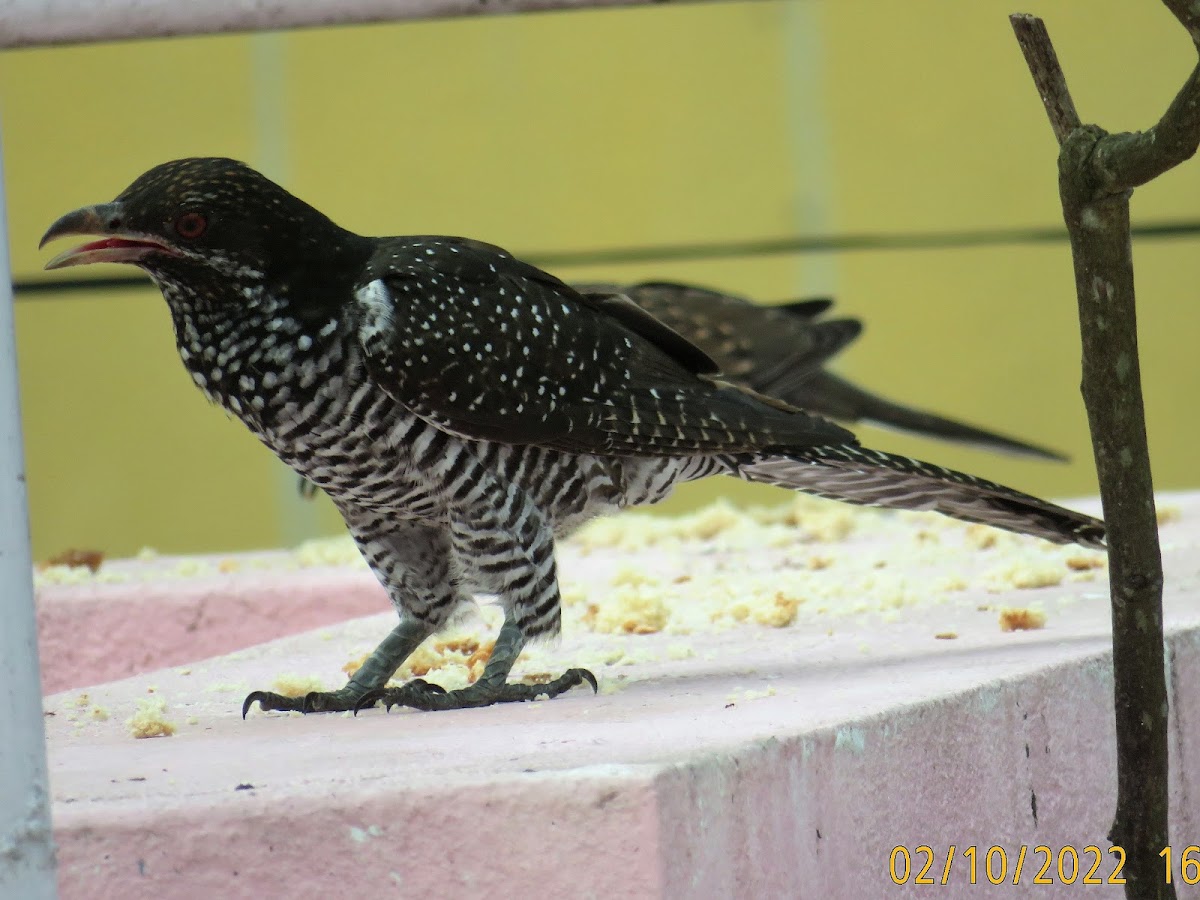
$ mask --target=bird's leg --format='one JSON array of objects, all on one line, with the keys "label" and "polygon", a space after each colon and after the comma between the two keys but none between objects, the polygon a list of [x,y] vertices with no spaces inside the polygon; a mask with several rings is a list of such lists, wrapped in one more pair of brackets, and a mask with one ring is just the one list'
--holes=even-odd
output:
[{"label": "bird's leg", "polygon": [[431,685],[419,680],[394,688],[381,688],[364,696],[360,702],[360,709],[381,700],[387,709],[399,705],[426,711],[482,707],[505,702],[531,701],[540,696],[551,698],[585,682],[595,691],[599,688],[594,675],[584,668],[571,668],[552,681],[540,684],[510,683],[507,678],[525,643],[525,639],[512,614],[508,612],[489,659],[480,678],[469,687],[441,693],[430,690]]},{"label": "bird's leg", "polygon": [[[331,692],[311,692],[304,696],[290,697],[271,692],[255,691],[247,696],[243,705],[243,718],[253,704],[257,700],[262,710],[295,711],[306,713],[356,710],[367,704],[362,702],[364,697],[383,688],[402,663],[434,631],[431,627],[415,619],[405,618],[383,640],[342,688]],[[435,686],[420,682],[428,690],[440,690]]]}]

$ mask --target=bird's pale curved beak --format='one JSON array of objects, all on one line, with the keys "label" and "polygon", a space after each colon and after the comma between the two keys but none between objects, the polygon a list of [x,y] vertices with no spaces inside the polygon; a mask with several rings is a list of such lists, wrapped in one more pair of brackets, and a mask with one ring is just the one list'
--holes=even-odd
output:
[{"label": "bird's pale curved beak", "polygon": [[70,235],[87,235],[102,236],[100,240],[94,241],[61,253],[45,264],[46,270],[103,262],[137,264],[152,252],[174,254],[171,249],[151,236],[130,231],[124,225],[123,211],[119,201],[80,208],[61,217],[51,225],[39,243],[39,249],[53,239]]}]

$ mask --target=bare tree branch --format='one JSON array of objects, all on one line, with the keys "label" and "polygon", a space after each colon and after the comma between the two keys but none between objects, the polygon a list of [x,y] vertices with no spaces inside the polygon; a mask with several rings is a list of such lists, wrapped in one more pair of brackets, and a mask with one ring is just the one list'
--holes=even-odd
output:
[{"label": "bare tree branch", "polygon": [[[1072,247],[1083,351],[1082,384],[1108,533],[1118,771],[1117,808],[1109,839],[1126,850],[1127,898],[1175,898],[1174,887],[1165,880],[1159,852],[1169,844],[1168,715],[1162,624],[1162,571],[1139,371],[1129,205],[1132,190],[1194,155],[1200,141],[1200,66],[1195,70],[1159,122],[1145,133],[1109,134],[1095,125],[1081,125],[1044,23],[1030,15],[1009,17],[1061,148],[1058,159],[1060,196]],[[1162,0],[1186,29],[1200,50],[1200,0]]]},{"label": "bare tree branch", "polygon": [[1009,17],[1013,29],[1049,118],[1051,126],[1060,145],[1064,143],[1072,131],[1080,126],[1081,122],[1066,84],[1065,77],[1043,21],[1039,18],[1026,14],[1015,14]]},{"label": "bare tree branch", "polygon": [[1200,65],[1198,65],[1160,121],[1147,131],[1107,135],[1096,145],[1092,169],[1101,178],[1100,189],[1107,193],[1120,193],[1144,184],[1190,158],[1200,143]]},{"label": "bare tree branch", "polygon": [[1164,4],[1188,31],[1197,47],[1200,51],[1200,7],[1192,0],[1163,0]]}]

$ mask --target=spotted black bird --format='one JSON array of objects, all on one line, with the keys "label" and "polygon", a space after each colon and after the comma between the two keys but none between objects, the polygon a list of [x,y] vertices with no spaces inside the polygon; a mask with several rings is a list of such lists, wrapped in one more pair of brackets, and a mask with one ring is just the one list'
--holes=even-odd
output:
[{"label": "spotted black bird", "polygon": [[[861,447],[849,430],[724,379],[709,355],[620,294],[583,293],[495,246],[454,236],[367,237],[352,233],[245,165],[228,159],[194,158],[165,163],[140,176],[112,202],[77,209],[52,224],[41,243],[70,234],[100,238],[54,257],[46,268],[115,261],[140,266],[156,282],[168,304],[181,360],[204,395],[242,421],[273,453],[329,494],[401,619],[344,688],[293,698],[256,690],[242,707],[311,712],[357,709],[380,700],[425,709],[472,707],[558,694],[595,677],[577,667],[542,685],[508,683],[509,671],[527,641],[558,633],[561,609],[553,542],[593,516],[661,500],[679,483],[722,473],[863,505],[928,510],[1058,542],[1104,547],[1103,522],[976,477]],[[385,686],[402,661],[477,593],[497,595],[505,615],[492,655],[474,685],[447,693],[418,679],[396,689]]]}]

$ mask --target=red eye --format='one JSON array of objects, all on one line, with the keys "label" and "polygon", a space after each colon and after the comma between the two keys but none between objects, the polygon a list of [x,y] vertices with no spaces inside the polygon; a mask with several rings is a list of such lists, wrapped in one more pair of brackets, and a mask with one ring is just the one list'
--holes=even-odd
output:
[{"label": "red eye", "polygon": [[189,240],[195,240],[202,236],[207,228],[207,219],[203,214],[196,212],[187,212],[178,217],[174,224],[176,232],[183,238]]}]

